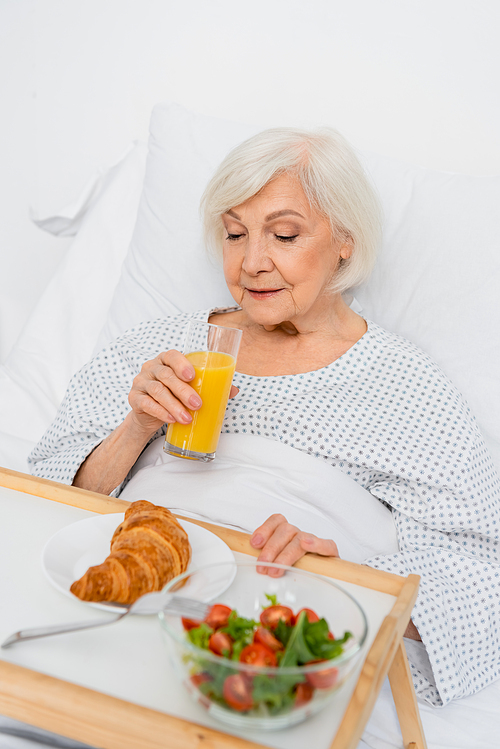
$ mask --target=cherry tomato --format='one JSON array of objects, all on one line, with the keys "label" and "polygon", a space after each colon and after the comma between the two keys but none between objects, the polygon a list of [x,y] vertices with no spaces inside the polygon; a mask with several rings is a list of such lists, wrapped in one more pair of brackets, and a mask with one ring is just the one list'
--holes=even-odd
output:
[{"label": "cherry tomato", "polygon": [[260,667],[267,666],[273,667],[277,665],[277,660],[274,652],[260,643],[253,643],[243,648],[240,654],[240,662]]},{"label": "cherry tomato", "polygon": [[254,634],[254,643],[259,643],[274,652],[276,652],[284,649],[283,645],[267,628],[263,627],[258,627]]},{"label": "cherry tomato", "polygon": [[223,696],[228,705],[235,710],[242,712],[251,709],[253,705],[251,687],[249,683],[242,674],[234,674],[226,678],[223,685]]},{"label": "cherry tomato", "polygon": [[208,646],[211,651],[217,655],[229,657],[232,652],[232,646],[233,642],[230,636],[224,632],[215,632],[210,636]]},{"label": "cherry tomato", "polygon": [[232,611],[230,607],[220,604],[214,604],[203,621],[215,630],[226,626],[228,621],[229,616]]},{"label": "cherry tomato", "polygon": [[198,688],[201,684],[213,681],[213,677],[209,674],[204,672],[200,672],[191,676],[190,680],[193,685]]},{"label": "cherry tomato", "polygon": [[292,627],[294,619],[293,611],[288,607],[280,605],[274,605],[276,606],[271,606],[263,610],[260,616],[260,620],[263,625],[273,630],[276,628],[280,620],[281,620],[287,625]]},{"label": "cherry tomato", "polygon": [[190,619],[182,617],[184,618],[181,619],[184,629],[188,631],[201,625],[201,620]]},{"label": "cherry tomato", "polygon": [[313,695],[314,691],[314,687],[310,683],[306,681],[298,684],[296,690],[296,694],[294,706],[297,708],[300,707],[310,701]]},{"label": "cherry tomato", "polygon": [[209,673],[201,672],[190,677],[191,684],[196,688],[197,692],[197,699],[205,708],[209,709],[211,704],[210,698],[201,691],[200,692],[199,688],[201,684],[214,681],[213,680]]},{"label": "cherry tomato", "polygon": [[303,611],[306,612],[306,615],[309,623],[311,623],[319,621],[319,616],[312,610],[308,608],[302,608],[297,614],[294,619],[294,624],[297,623],[299,616]]},{"label": "cherry tomato", "polygon": [[332,632],[330,631],[329,630],[327,637],[327,638],[331,640],[335,640],[335,638]]},{"label": "cherry tomato", "polygon": [[[330,667],[320,671],[307,673],[306,676],[307,681],[314,687],[320,689],[327,689],[331,687],[336,683],[338,675],[338,669],[334,667]],[[328,663],[327,659],[319,662],[323,662]]]}]

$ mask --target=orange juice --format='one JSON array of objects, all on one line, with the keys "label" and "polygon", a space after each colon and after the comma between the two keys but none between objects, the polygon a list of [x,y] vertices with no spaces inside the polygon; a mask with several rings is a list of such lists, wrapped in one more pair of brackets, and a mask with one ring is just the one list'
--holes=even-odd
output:
[{"label": "orange juice", "polygon": [[236,362],[234,357],[226,353],[199,351],[186,354],[186,357],[194,367],[195,373],[194,379],[189,383],[202,399],[202,407],[196,411],[190,411],[193,421],[187,425],[178,423],[170,424],[167,431],[166,442],[177,448],[191,452],[205,454],[215,453],[225,413]]}]

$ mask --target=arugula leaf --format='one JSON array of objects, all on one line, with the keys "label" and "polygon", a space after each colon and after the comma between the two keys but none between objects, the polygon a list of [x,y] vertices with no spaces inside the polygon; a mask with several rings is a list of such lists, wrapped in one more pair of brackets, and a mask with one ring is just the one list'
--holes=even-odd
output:
[{"label": "arugula leaf", "polygon": [[188,639],[196,646],[203,649],[208,649],[208,644],[210,636],[212,635],[214,630],[207,624],[203,621],[199,626],[191,629],[187,633]]},{"label": "arugula leaf", "polygon": [[239,659],[241,652],[248,643],[247,643],[243,640],[239,640],[233,644],[233,649],[231,658],[233,659],[231,660],[239,661]]},{"label": "arugula leaf", "polygon": [[252,697],[255,705],[264,702],[267,706],[270,713],[275,714],[288,709],[295,699],[294,690],[296,684],[305,680],[303,676],[297,675],[292,676],[286,675],[269,676],[262,674],[257,674],[253,680],[253,684]]},{"label": "arugula leaf", "polygon": [[273,633],[276,638],[284,645],[287,645],[294,627],[286,625],[284,621],[280,619],[276,628]]},{"label": "arugula leaf", "polygon": [[341,639],[333,640],[329,638],[329,628],[325,619],[310,623],[307,618],[307,613],[302,611],[291,633],[283,656],[278,667],[290,667],[306,664],[318,660],[329,660],[339,656],[343,651],[343,646],[352,635],[347,631]]},{"label": "arugula leaf", "polygon": [[241,651],[244,647],[252,642],[254,631],[258,623],[254,620],[240,617],[234,609],[229,616],[227,625],[219,630],[228,634],[233,639],[233,659],[237,660]]},{"label": "arugula leaf", "polygon": [[262,608],[264,610],[269,607],[279,605],[277,599],[277,595],[275,594],[270,594],[264,593],[265,597],[267,598],[270,603],[267,606],[263,605]]},{"label": "arugula leaf", "polygon": [[343,651],[343,646],[352,635],[350,632],[345,632],[343,638],[334,640],[328,638],[329,630],[328,625],[325,619],[320,619],[319,621],[311,623],[306,628],[304,635],[305,642],[316,659],[331,659],[339,656]]},{"label": "arugula leaf", "polygon": [[199,665],[204,672],[209,674],[212,678],[212,681],[207,681],[200,685],[199,688],[203,693],[211,698],[214,698],[224,704],[223,695],[223,688],[224,682],[227,677],[236,673],[234,668],[226,666],[222,663],[215,663],[207,661],[200,661]]},{"label": "arugula leaf", "polygon": [[285,667],[292,667],[309,662],[316,659],[315,655],[309,648],[305,638],[305,629],[309,623],[306,612],[302,611],[292,631],[285,650],[285,653],[280,663],[280,668]]}]

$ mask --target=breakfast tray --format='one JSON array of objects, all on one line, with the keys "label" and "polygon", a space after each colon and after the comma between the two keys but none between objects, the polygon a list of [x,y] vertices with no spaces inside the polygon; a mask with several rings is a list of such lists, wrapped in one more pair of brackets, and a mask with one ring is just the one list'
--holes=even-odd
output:
[{"label": "breakfast tray", "polygon": [[[203,749],[254,749],[267,746],[121,699],[5,661],[0,661],[0,713],[7,716],[103,749]],[[403,641],[403,637],[417,596],[419,576],[402,577],[345,561],[308,554],[294,566],[302,569],[393,596],[395,600],[391,611],[385,616],[368,652],[342,720],[329,749],[356,749],[386,675],[389,679],[401,730],[405,749],[427,749]],[[0,486],[100,514],[124,512],[128,505],[126,501],[0,468]],[[218,536],[234,551],[253,556],[259,553],[250,546],[248,534],[190,519]]]}]

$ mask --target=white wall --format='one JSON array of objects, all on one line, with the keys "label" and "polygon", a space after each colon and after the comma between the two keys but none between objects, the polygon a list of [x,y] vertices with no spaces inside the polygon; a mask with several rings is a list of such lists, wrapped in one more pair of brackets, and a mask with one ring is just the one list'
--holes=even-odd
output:
[{"label": "white wall", "polygon": [[2,282],[0,301],[0,360],[5,358],[51,273],[63,254],[69,240],[50,237],[29,224],[29,205],[42,214],[54,211],[75,197],[97,167],[110,165],[134,138],[146,139],[150,109],[158,100],[175,100],[199,112],[261,124],[329,124],[338,127],[355,145],[433,168],[477,174],[500,174],[500,106],[498,72],[500,68],[500,2],[494,0],[323,0],[127,0],[0,0],[0,270]]}]

